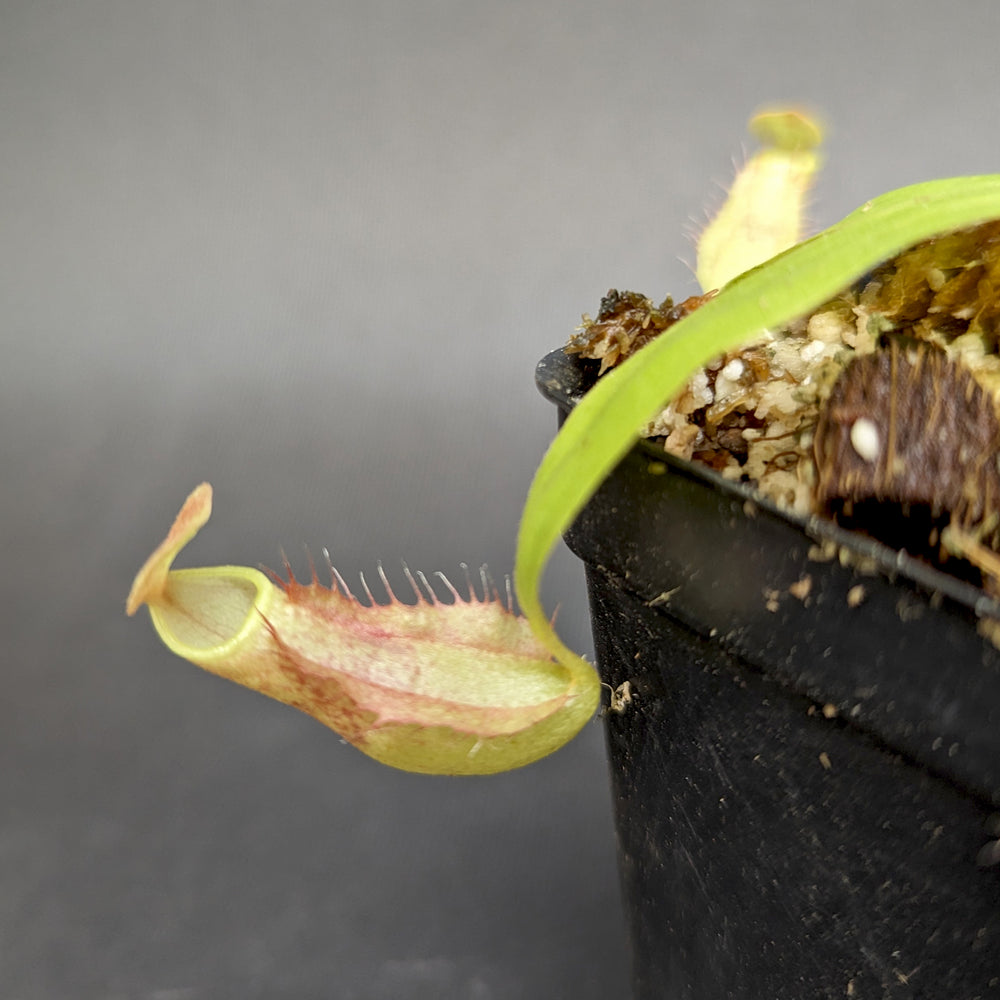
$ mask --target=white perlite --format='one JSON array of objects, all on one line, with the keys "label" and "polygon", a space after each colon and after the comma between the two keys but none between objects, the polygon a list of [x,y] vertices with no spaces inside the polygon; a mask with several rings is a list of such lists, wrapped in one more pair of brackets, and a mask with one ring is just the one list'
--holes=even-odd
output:
[{"label": "white perlite", "polygon": [[863,416],[854,421],[850,433],[850,441],[857,454],[866,462],[873,463],[878,459],[881,449],[880,435],[877,425],[870,419]]}]

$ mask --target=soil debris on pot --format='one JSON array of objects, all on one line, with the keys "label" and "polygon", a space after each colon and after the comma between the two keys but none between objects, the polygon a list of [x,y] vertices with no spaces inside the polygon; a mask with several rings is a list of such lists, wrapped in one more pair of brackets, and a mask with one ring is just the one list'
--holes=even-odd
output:
[{"label": "soil debris on pot", "polygon": [[[667,452],[708,465],[727,478],[750,483],[779,506],[801,514],[821,514],[930,562],[1000,595],[1000,224],[996,221],[922,242],[875,269],[850,289],[784,329],[765,331],[756,342],[714,360],[691,376],[683,390],[647,425],[646,436],[660,441]],[[610,291],[594,321],[585,315],[566,352],[600,360],[602,373],[624,360],[715,294],[692,297],[677,305],[668,297],[658,307],[640,293]]]},{"label": "soil debris on pot", "polygon": [[567,346],[566,351],[601,361],[600,374],[625,360],[678,321],[715,295],[715,291],[699,296],[693,296],[676,305],[669,295],[657,306],[648,298],[640,293],[610,289],[601,300],[596,320],[584,313],[581,324]]}]

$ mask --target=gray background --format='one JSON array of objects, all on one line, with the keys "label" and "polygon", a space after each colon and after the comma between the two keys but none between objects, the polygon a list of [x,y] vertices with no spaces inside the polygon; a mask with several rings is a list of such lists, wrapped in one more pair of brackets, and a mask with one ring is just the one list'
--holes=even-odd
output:
[{"label": "gray background", "polygon": [[[511,568],[518,509],[555,420],[531,384],[534,360],[561,342],[610,285],[684,296],[695,291],[690,237],[732,176],[749,114],[763,103],[795,99],[822,110],[830,126],[827,167],[814,199],[814,223],[825,226],[880,190],[940,175],[997,171],[997,0],[805,3],[800,0],[594,3],[367,0],[358,3],[12,2],[0,3],[0,530],[4,568],[0,596],[0,993],[12,1000],[207,1000],[211,998],[620,998],[628,973],[600,726],[593,724],[563,752],[522,772],[487,779],[435,780],[380,769],[309,718],[173,660],[143,620],[126,620],[122,608],[131,577],[195,483],[208,478],[216,487],[216,516],[183,560],[278,565],[282,546],[299,568],[325,545],[348,578],[383,559],[397,581],[400,559],[428,571],[487,561],[499,577]],[[581,570],[563,553],[548,574],[546,590],[570,645],[589,651]]]}]

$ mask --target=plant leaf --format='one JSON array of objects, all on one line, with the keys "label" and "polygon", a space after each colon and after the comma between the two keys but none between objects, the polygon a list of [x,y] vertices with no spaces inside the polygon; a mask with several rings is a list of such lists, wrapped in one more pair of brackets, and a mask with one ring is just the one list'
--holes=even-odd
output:
[{"label": "plant leaf", "polygon": [[568,417],[543,458],[529,491],[520,525],[514,578],[518,599],[538,638],[561,660],[579,660],[559,639],[542,608],[538,585],[555,544],[605,478],[639,437],[639,429],[678,391],[695,370],[717,355],[756,338],[763,330],[781,326],[815,309],[876,265],[924,239],[1000,217],[1000,174],[934,180],[893,191],[866,203],[831,228],[735,278],[716,296],[598,382]]}]

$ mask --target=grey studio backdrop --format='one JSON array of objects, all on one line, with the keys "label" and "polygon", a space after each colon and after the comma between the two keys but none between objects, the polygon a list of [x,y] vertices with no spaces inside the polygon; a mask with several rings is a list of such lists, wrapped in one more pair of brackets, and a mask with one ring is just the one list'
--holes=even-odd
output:
[{"label": "grey studio backdrop", "polygon": [[[132,576],[193,486],[207,478],[216,488],[215,516],[182,561],[279,566],[282,548],[300,571],[325,546],[349,580],[381,560],[398,583],[401,561],[428,571],[488,562],[498,579],[511,569],[519,507],[556,419],[532,386],[533,367],[613,285],[682,296],[695,292],[689,237],[732,176],[749,114],[763,103],[796,99],[823,112],[831,129],[826,168],[812,204],[816,226],[829,224],[876,192],[936,176],[998,171],[996,50],[1000,12],[995,0],[805,3],[800,0],[588,3],[366,0],[357,3],[11,2],[0,3],[0,527],[4,568],[0,609],[0,995],[11,1000],[211,1000],[218,998],[620,998],[627,992],[628,963],[600,726],[593,723],[563,752],[518,773],[482,779],[439,779],[400,774],[373,764],[308,717],[196,670],[160,647],[145,617],[126,620],[122,605]],[[570,645],[590,651],[581,570],[562,552],[547,575],[546,594]]]}]

